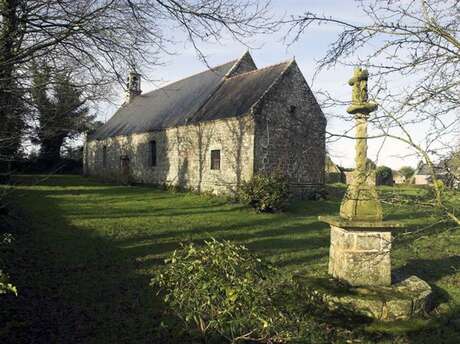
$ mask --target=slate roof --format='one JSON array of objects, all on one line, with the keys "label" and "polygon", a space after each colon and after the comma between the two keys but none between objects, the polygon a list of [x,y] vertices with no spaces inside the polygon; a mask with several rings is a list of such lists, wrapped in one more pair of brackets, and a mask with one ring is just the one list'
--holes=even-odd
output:
[{"label": "slate roof", "polygon": [[264,68],[252,71],[229,78],[225,79],[199,111],[192,116],[191,121],[206,121],[238,116],[246,114],[250,109],[264,94],[270,87],[282,74],[286,69],[290,62],[286,62]]},{"label": "slate roof", "polygon": [[[427,163],[420,162],[414,174],[415,175],[431,175],[432,172],[431,171]],[[433,166],[434,168],[435,173],[440,175],[445,173],[445,167],[442,166],[442,162],[438,164]]]},{"label": "slate roof", "polygon": [[225,77],[239,61],[232,61],[227,63],[173,83],[162,88],[137,96],[128,104],[122,105],[112,118],[88,137],[89,140],[102,139],[115,136],[161,130],[167,128],[203,121],[207,121],[245,115],[282,74],[290,62],[283,63],[229,77]]},{"label": "slate roof", "polygon": [[414,174],[415,175],[430,175],[431,173],[431,172],[428,165],[424,163],[419,163],[419,165],[417,169]]}]

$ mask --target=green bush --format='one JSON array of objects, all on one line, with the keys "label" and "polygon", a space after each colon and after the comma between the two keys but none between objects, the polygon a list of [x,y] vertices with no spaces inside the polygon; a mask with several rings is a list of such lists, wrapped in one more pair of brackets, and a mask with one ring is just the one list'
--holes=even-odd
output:
[{"label": "green bush", "polygon": [[[437,187],[441,192],[445,190],[445,184],[443,180],[439,179],[437,179],[436,182],[435,181]],[[434,183],[433,186],[434,187],[435,187]]]},{"label": "green bush", "polygon": [[8,293],[12,293],[16,295],[17,295],[17,290],[15,286],[9,282],[9,280],[8,275],[1,270],[0,271],[0,295]]},{"label": "green bush", "polygon": [[283,210],[287,206],[289,199],[289,189],[287,181],[285,177],[280,175],[255,175],[251,180],[242,184],[239,193],[239,198],[241,202],[249,205],[259,212],[271,212]]},{"label": "green bush", "polygon": [[406,178],[406,181],[409,181],[412,176],[414,175],[415,171],[412,167],[408,166],[404,166],[399,169],[399,173]]},{"label": "green bush", "polygon": [[218,334],[230,340],[241,337],[248,337],[263,338],[268,336],[271,328],[273,319],[268,316],[268,307],[270,303],[267,299],[266,284],[270,280],[271,268],[259,259],[255,258],[242,246],[238,246],[228,242],[219,242],[213,239],[205,242],[203,248],[190,244],[182,247],[182,249],[174,252],[171,258],[166,260],[167,267],[152,280],[152,285],[157,286],[163,295],[164,300],[185,323],[189,328],[198,330],[202,336],[210,336]]},{"label": "green bush", "polygon": [[[0,295],[8,293],[12,293],[16,295],[17,295],[17,291],[16,287],[12,284],[10,283],[8,275],[4,273],[2,269],[0,269]],[[0,249],[2,249],[7,245],[11,243],[13,239],[12,235],[8,233],[5,233],[1,235],[0,240]],[[3,263],[0,259],[0,264],[3,265]]]},{"label": "green bush", "polygon": [[330,325],[317,319],[326,313],[324,306],[315,294],[298,285],[289,275],[282,274],[276,269],[250,254],[246,248],[226,241],[220,242],[212,239],[199,248],[193,244],[183,245],[181,249],[174,252],[160,272],[152,280],[152,285],[171,311],[183,321],[189,333],[199,333],[204,341],[222,343],[224,339],[232,343],[243,341],[258,341],[268,343],[288,342],[315,343],[332,343],[339,333],[336,325],[332,331]]},{"label": "green bush", "polygon": [[442,181],[444,180],[436,179],[436,181],[431,185],[429,187],[428,197],[432,199],[433,199],[437,197],[436,193],[437,189],[441,194],[441,195],[445,195],[446,190],[445,183]]}]

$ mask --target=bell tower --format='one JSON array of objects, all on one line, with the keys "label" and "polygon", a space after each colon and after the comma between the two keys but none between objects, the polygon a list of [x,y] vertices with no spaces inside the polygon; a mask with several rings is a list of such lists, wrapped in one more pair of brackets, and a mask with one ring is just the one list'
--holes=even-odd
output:
[{"label": "bell tower", "polygon": [[142,93],[141,86],[141,75],[135,71],[131,71],[129,74],[127,82],[126,99],[126,103],[130,103],[134,98]]}]

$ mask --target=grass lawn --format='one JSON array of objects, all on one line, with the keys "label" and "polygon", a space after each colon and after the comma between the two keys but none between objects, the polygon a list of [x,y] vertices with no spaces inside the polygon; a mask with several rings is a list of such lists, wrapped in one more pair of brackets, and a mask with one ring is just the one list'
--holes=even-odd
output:
[{"label": "grass lawn", "polygon": [[[23,176],[18,178],[14,200],[19,211],[14,232],[16,239],[10,250],[7,269],[12,281],[18,286],[19,296],[3,296],[3,304],[0,308],[0,321],[10,320],[6,326],[0,326],[0,343],[151,343],[174,342],[179,333],[170,333],[159,325],[168,320],[161,318],[162,305],[149,286],[150,279],[165,257],[178,247],[180,242],[193,240],[199,242],[210,237],[235,241],[243,244],[287,272],[299,270],[312,275],[327,275],[329,239],[328,225],[317,221],[318,215],[338,214],[340,191],[327,201],[303,201],[293,204],[287,212],[280,214],[258,214],[238,204],[230,204],[224,199],[185,193],[170,193],[146,186],[115,186],[76,176],[55,176],[45,179],[39,176]],[[460,343],[460,229],[448,230],[442,225],[433,225],[431,229],[415,234],[399,234],[394,242],[393,267],[396,274],[415,274],[433,285],[437,307],[429,320],[383,324],[376,323],[367,327],[367,331],[388,332],[392,334],[381,336],[390,342],[407,343]],[[411,229],[420,228],[436,223],[437,217],[427,210],[402,206],[385,206],[385,214],[388,219],[404,221]],[[403,188],[384,188],[380,191],[385,195],[395,190],[408,196],[415,196],[424,190],[407,187]],[[460,196],[456,201],[460,209]]]}]

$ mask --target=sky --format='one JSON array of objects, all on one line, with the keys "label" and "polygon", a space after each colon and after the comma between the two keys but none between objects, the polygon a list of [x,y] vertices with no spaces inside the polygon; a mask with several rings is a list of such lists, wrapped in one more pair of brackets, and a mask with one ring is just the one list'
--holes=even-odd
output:
[{"label": "sky", "polygon": [[[201,43],[199,47],[207,57],[207,63],[212,67],[239,58],[248,48],[256,64],[259,68],[274,64],[294,58],[299,66],[314,93],[322,89],[341,98],[351,97],[351,88],[347,83],[353,72],[351,67],[338,66],[332,69],[320,73],[313,79],[318,60],[324,56],[330,43],[335,39],[339,28],[328,25],[324,25],[317,27],[313,27],[304,33],[298,41],[288,46],[284,40],[286,28],[270,35],[252,37],[245,45],[236,41],[229,37],[225,37],[218,43]],[[181,43],[174,46],[175,54],[164,56],[162,60],[163,64],[152,69],[149,75],[144,76],[142,91],[147,92],[164,85],[205,70],[206,66],[198,57],[197,53],[189,43]],[[277,15],[301,14],[307,10],[313,12],[360,22],[364,19],[353,0],[272,0],[273,12]],[[396,169],[407,165],[415,167],[420,159],[407,147],[398,141],[375,139],[369,140],[368,157],[380,164]],[[345,167],[354,167],[354,140],[342,138],[333,142],[328,143],[327,149],[334,162]],[[117,108],[123,101],[123,91],[118,89],[115,104],[101,107],[98,118],[103,121],[108,120]],[[349,127],[352,122],[329,118],[327,130],[331,132],[338,133]],[[416,128],[416,138],[423,140],[425,127]],[[346,115],[346,107],[333,109]],[[157,80],[149,83],[144,79]],[[369,84],[373,83],[370,77]]]}]

